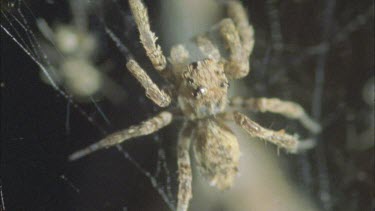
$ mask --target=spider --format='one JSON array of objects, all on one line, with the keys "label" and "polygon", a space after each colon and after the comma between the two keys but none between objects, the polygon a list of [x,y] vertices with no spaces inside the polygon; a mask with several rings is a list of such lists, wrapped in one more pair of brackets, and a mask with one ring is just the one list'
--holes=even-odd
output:
[{"label": "spider", "polygon": [[[168,94],[157,86],[134,59],[129,59],[126,66],[133,76],[138,80],[145,90],[147,97],[160,107],[167,107],[173,99],[178,101],[179,108],[184,118],[184,123],[179,133],[177,149],[179,181],[177,211],[187,211],[192,194],[192,174],[189,150],[192,145],[198,171],[211,185],[221,189],[226,189],[231,187],[238,170],[240,151],[236,136],[225,124],[225,121],[232,120],[245,130],[251,136],[266,140],[291,153],[295,153],[304,148],[304,142],[299,142],[297,135],[291,135],[283,131],[274,131],[261,126],[243,114],[237,111],[230,111],[226,108],[238,108],[261,112],[271,112],[280,114],[290,118],[299,120],[305,127],[313,133],[317,133],[321,130],[319,124],[310,119],[301,106],[293,102],[283,101],[276,98],[254,98],[244,99],[240,97],[228,99],[229,80],[242,78],[249,74],[249,57],[254,46],[253,29],[249,23],[246,12],[240,2],[234,0],[226,2],[228,16],[217,24],[221,37],[229,50],[228,58],[221,57],[219,50],[206,35],[198,35],[195,39],[197,45],[205,59],[189,63],[189,53],[184,46],[180,44],[172,47],[168,63],[160,46],[156,44],[157,38],[151,30],[147,10],[141,0],[129,0],[130,7],[137,25],[141,42],[153,66],[174,88],[174,95]],[[154,133],[170,124],[173,114],[169,111],[163,111],[155,116],[139,124],[112,134],[102,140],[72,154],[69,160],[76,160],[95,151],[122,143],[126,140]]]}]

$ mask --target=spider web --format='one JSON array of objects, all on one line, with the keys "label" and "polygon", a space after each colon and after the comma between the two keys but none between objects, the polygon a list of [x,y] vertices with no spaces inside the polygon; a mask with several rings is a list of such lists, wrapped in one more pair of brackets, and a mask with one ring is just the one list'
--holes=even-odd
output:
[{"label": "spider web", "polygon": [[[62,83],[54,76],[59,68],[49,48],[61,53],[54,42],[50,42],[36,25],[38,21],[43,20],[52,27],[61,24],[71,24],[74,19],[74,11],[70,11],[69,2],[41,1],[35,4],[21,0],[5,2],[1,10],[2,64],[3,75],[2,88],[6,102],[3,111],[5,115],[2,127],[4,150],[2,162],[2,184],[1,188],[2,210],[28,209],[37,210],[41,207],[56,210],[86,209],[93,210],[130,209],[144,207],[145,210],[153,208],[174,210],[175,196],[173,186],[176,175],[170,172],[171,167],[167,162],[167,154],[163,145],[164,134],[159,134],[141,138],[128,146],[118,146],[99,154],[74,162],[68,162],[67,157],[70,153],[98,140],[111,132],[124,128],[152,116],[155,110],[152,104],[147,102],[142,91],[133,91],[121,103],[114,104],[110,101],[89,96],[83,103]],[[111,52],[107,46],[98,61],[113,67],[105,73],[112,78],[121,78],[115,82],[120,84],[124,90],[132,90],[136,83],[131,81],[123,68],[126,61],[121,53]],[[116,50],[115,44],[107,37],[114,37],[109,28],[98,15],[86,14],[89,24],[101,26],[88,27],[100,36],[101,47],[107,45]],[[94,3],[82,1],[88,7],[95,7]],[[104,54],[112,60],[103,62]],[[41,77],[47,79],[47,83],[43,83]],[[24,182],[24,187],[16,185]],[[124,114],[119,116],[114,111]],[[28,189],[23,194],[22,188]],[[65,61],[63,55],[60,60]],[[144,204],[146,200],[151,204]],[[126,16],[128,12],[122,11]],[[31,194],[36,196],[33,200]]]},{"label": "spider web", "polygon": [[[1,22],[2,92],[3,96],[2,113],[2,152],[0,194],[2,204],[0,208],[10,210],[24,209],[39,210],[140,210],[173,210],[176,200],[177,174],[175,170],[175,151],[176,129],[173,125],[155,135],[137,139],[108,150],[104,150],[72,163],[67,162],[67,156],[72,152],[99,140],[107,134],[139,122],[157,113],[157,109],[145,98],[141,88],[125,69],[126,56],[132,53],[146,70],[152,69],[138,40],[134,23],[125,1],[110,0],[90,17],[90,27],[101,39],[99,62],[113,67],[105,72],[127,92],[127,97],[119,104],[93,98],[85,102],[81,102],[53,77],[51,55],[41,46],[43,37],[35,25],[38,17],[43,17],[49,25],[67,23],[73,14],[67,1],[15,1],[1,2],[1,4],[9,3],[13,8],[9,11],[2,6]],[[243,1],[248,10],[256,32],[256,45],[251,60],[251,76],[244,80],[251,96],[278,97],[297,101],[313,113],[314,118],[321,120],[325,131],[319,138],[318,147],[309,153],[291,157],[288,161],[294,173],[289,176],[315,201],[320,210],[373,210],[373,173],[374,156],[373,148],[361,151],[352,151],[345,146],[345,141],[357,144],[356,140],[349,140],[345,135],[348,126],[352,125],[359,131],[365,130],[369,124],[362,122],[369,113],[359,94],[363,85],[373,73],[374,63],[374,50],[368,47],[374,43],[373,28],[374,6],[372,1],[353,2],[348,0],[342,1],[329,0],[325,1],[282,1],[268,0],[266,1]],[[274,129],[284,128],[283,121],[266,115],[261,124]],[[156,17],[159,10],[154,1],[145,1],[150,10],[151,16]],[[40,80],[39,71],[50,81],[49,85]],[[287,129],[298,131],[298,126],[288,124]],[[154,79],[159,80],[154,71],[148,71]],[[94,7],[101,4],[93,1],[86,1]],[[222,199],[217,206],[225,210]],[[161,30],[151,20],[159,35]]]}]

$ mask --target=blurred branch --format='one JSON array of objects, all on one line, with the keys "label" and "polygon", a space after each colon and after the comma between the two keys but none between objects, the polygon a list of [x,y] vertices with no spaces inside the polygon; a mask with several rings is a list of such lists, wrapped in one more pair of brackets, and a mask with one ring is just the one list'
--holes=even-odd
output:
[{"label": "blurred branch", "polygon": [[[326,46],[328,50],[323,52],[317,56],[317,61],[315,71],[315,86],[313,94],[312,107],[312,115],[318,122],[321,118],[322,112],[322,103],[324,87],[325,77],[325,72],[326,64],[330,46],[329,40],[331,33],[334,12],[336,4],[336,0],[329,0],[325,1],[322,19],[322,42]],[[315,156],[317,161],[318,178],[318,195],[324,210],[331,210],[332,206],[330,185],[328,175],[327,159],[325,151],[326,151],[325,146],[326,145],[318,144],[315,152]],[[320,135],[317,139],[318,143],[322,141]]]}]

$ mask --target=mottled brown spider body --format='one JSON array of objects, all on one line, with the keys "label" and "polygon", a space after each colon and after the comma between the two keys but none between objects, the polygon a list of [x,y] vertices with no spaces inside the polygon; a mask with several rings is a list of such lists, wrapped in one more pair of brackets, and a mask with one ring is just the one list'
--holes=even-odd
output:
[{"label": "mottled brown spider body", "polygon": [[198,171],[212,186],[215,186],[221,190],[230,188],[238,171],[240,151],[237,139],[233,133],[224,123],[214,119],[208,118],[209,119],[199,120],[196,129],[196,140],[193,140],[193,149]]},{"label": "mottled brown spider body", "polygon": [[[189,53],[183,45],[176,45],[172,47],[170,57],[166,59],[160,46],[156,44],[157,38],[151,30],[146,9],[140,0],[128,0],[138,28],[141,42],[154,68],[174,87],[173,91],[177,99],[173,99],[155,84],[135,60],[131,59],[127,62],[127,68],[143,87],[148,98],[161,107],[166,107],[174,100],[178,101],[179,108],[185,120],[184,124],[179,134],[177,146],[177,163],[179,175],[177,211],[188,211],[189,202],[192,197],[192,176],[190,156],[190,150],[192,146],[199,173],[212,185],[220,189],[230,188],[238,171],[240,152],[236,136],[225,124],[224,121],[233,121],[250,135],[270,142],[292,153],[311,147],[313,142],[299,142],[297,135],[291,135],[282,130],[275,131],[264,128],[240,112],[230,110],[237,109],[245,109],[258,112],[271,112],[280,114],[288,118],[299,120],[303,125],[313,133],[318,133],[321,127],[307,116],[302,107],[295,103],[272,98],[254,98],[244,99],[239,96],[228,100],[228,81],[245,77],[249,72],[249,58],[254,45],[253,29],[249,23],[245,10],[237,0],[226,1],[228,17],[224,19],[214,26],[218,28],[222,39],[229,52],[228,58],[223,58],[218,49],[206,35],[197,36],[195,41],[205,59],[190,63],[189,58]],[[119,144],[129,139],[154,133],[171,123],[173,115],[170,111],[163,111],[157,115],[139,124],[112,134],[102,140],[72,154],[70,160],[78,159],[97,150]]]},{"label": "mottled brown spider body", "polygon": [[195,62],[187,66],[185,71],[182,74],[182,82],[178,90],[178,101],[181,109],[186,117],[192,120],[197,119],[201,119],[216,115],[216,114],[224,112],[228,101],[227,97],[228,85],[228,80],[225,74],[223,65],[217,61],[209,59],[206,59],[202,61]]},{"label": "mottled brown spider body", "polygon": [[197,165],[198,170],[202,176],[208,180],[212,186],[216,186],[221,189],[225,189],[231,187],[234,177],[238,171],[239,157],[239,148],[236,136],[233,133],[223,122],[215,119],[215,115],[225,112],[227,104],[228,80],[224,72],[223,64],[217,61],[209,59],[205,59],[188,65],[182,75],[183,83],[180,84],[178,97],[179,105],[185,116],[191,120],[195,120],[197,124],[192,129],[191,134],[194,134],[192,138],[192,144]]}]

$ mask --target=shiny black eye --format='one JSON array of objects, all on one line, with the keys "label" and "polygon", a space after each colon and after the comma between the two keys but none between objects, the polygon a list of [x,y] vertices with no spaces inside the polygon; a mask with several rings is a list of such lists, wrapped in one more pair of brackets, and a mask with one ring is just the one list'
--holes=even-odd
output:
[{"label": "shiny black eye", "polygon": [[192,62],[191,65],[193,69],[197,69],[198,65],[198,63],[196,62]]},{"label": "shiny black eye", "polygon": [[188,84],[192,85],[194,82],[195,81],[191,78],[188,78],[186,79]]},{"label": "shiny black eye", "polygon": [[197,97],[199,93],[199,91],[197,89],[192,92],[193,97]]},{"label": "shiny black eye", "polygon": [[229,87],[229,83],[227,82],[222,82],[220,85],[221,88]]},{"label": "shiny black eye", "polygon": [[207,92],[207,88],[203,87],[199,87],[195,89],[192,94],[194,97],[198,97],[199,95],[203,95]]}]

